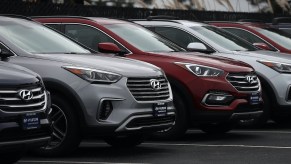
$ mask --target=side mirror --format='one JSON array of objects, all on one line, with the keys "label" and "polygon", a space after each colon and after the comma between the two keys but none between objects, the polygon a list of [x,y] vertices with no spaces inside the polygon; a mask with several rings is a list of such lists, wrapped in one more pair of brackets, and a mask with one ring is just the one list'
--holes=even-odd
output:
[{"label": "side mirror", "polygon": [[267,44],[263,43],[253,43],[254,46],[264,50],[272,50]]},{"label": "side mirror", "polygon": [[98,45],[98,49],[100,52],[107,53],[116,53],[116,54],[121,52],[121,50],[116,44],[112,43],[107,43],[107,42],[105,43],[99,43]]},{"label": "side mirror", "polygon": [[204,44],[197,42],[192,42],[194,43],[189,43],[187,47],[188,52],[189,51],[193,51],[205,53],[212,53],[215,51],[209,50],[208,50],[206,46]]},{"label": "side mirror", "polygon": [[7,58],[11,56],[13,56],[15,55],[8,50],[4,48],[0,48],[0,57],[3,58]]}]

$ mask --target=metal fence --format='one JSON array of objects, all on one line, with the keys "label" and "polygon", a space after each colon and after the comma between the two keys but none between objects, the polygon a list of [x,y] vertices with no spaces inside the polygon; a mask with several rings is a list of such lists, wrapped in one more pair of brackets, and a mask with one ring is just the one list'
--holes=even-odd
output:
[{"label": "metal fence", "polygon": [[15,14],[29,16],[35,16],[58,15],[63,15],[86,16],[92,16],[103,17],[116,18],[129,19],[127,18],[138,19],[147,18],[148,16],[159,15],[165,15],[178,17],[182,19],[194,20],[209,21],[235,21],[241,19],[258,19],[270,22],[273,17],[282,16],[284,15],[278,15],[258,13],[243,13],[208,11],[186,10],[177,10],[155,9],[129,8],[116,7],[94,6],[89,6],[69,4],[56,4],[45,2],[34,3],[24,2],[20,0],[0,0],[0,14]]}]

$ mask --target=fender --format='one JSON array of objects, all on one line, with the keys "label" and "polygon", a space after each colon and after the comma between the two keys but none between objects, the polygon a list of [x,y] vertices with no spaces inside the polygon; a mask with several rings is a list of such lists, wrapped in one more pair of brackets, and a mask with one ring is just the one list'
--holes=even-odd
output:
[{"label": "fender", "polygon": [[69,102],[73,103],[74,108],[73,109],[75,113],[82,117],[79,117],[79,121],[81,126],[85,126],[84,112],[81,112],[85,110],[85,107],[83,103],[77,93],[70,87],[65,83],[59,80],[51,78],[43,78],[43,82],[44,82],[46,88],[51,94],[52,95],[53,93],[63,95],[65,99],[69,100]]}]

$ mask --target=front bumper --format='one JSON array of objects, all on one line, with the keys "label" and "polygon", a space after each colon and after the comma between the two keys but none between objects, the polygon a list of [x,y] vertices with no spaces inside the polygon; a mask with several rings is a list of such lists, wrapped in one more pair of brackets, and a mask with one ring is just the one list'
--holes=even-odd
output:
[{"label": "front bumper", "polygon": [[246,120],[255,119],[259,117],[263,114],[262,107],[263,109],[263,104],[251,105],[243,103],[238,105],[235,110],[227,110],[221,111],[223,110],[217,111],[218,110],[196,111],[195,114],[196,115],[192,120],[192,124],[196,124],[211,123],[230,121]]},{"label": "front bumper", "polygon": [[[87,125],[83,129],[84,134],[100,135],[98,136],[112,135],[118,133],[149,133],[169,128],[174,124],[175,116],[175,111],[172,98],[172,93],[170,90],[170,96],[167,100],[155,101],[144,101],[140,102],[136,100],[132,95],[128,89],[126,85],[126,78],[122,78],[121,80],[116,83],[107,85],[108,84],[90,84],[78,91],[79,95],[85,106],[84,115]],[[167,112],[166,116],[158,117],[153,116],[153,105],[158,103],[167,103]],[[99,115],[101,111],[102,103],[102,102],[106,101],[110,101],[113,109],[109,116],[105,119],[100,119]]]},{"label": "front bumper", "polygon": [[8,122],[1,122],[0,125],[0,151],[4,150],[7,151],[13,151],[21,148],[26,149],[31,149],[39,147],[44,145],[47,144],[50,138],[51,134],[51,128],[49,120],[43,117],[40,121],[40,127],[39,129],[35,129],[23,130],[19,122],[20,121],[19,117],[15,117]]}]

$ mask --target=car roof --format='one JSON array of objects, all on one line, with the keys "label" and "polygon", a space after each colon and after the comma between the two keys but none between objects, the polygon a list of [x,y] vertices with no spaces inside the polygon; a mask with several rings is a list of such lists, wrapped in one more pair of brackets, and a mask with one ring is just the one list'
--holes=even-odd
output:
[{"label": "car roof", "polygon": [[142,22],[155,22],[173,24],[178,24],[190,27],[193,26],[206,26],[208,25],[202,22],[195,21],[185,20],[177,20],[161,19],[148,20],[146,19],[134,19],[131,21]]},{"label": "car roof", "polygon": [[128,23],[128,21],[116,19],[107,18],[97,17],[85,17],[92,20],[98,23],[103,25],[108,24],[119,24]]},{"label": "car roof", "polygon": [[259,22],[240,22],[224,21],[210,21],[206,23],[221,24],[234,24],[242,26],[249,26],[262,28],[271,27],[271,26],[265,23]]}]

